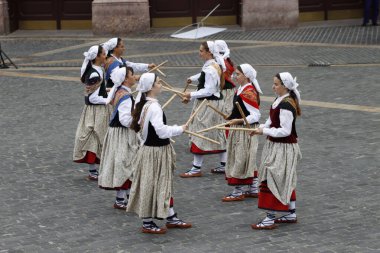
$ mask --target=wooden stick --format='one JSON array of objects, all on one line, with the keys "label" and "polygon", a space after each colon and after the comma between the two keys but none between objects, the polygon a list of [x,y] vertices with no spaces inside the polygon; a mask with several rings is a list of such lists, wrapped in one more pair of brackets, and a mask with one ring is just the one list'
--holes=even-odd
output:
[{"label": "wooden stick", "polygon": [[187,89],[190,84],[191,83],[186,83],[186,85],[183,91],[184,92],[186,92]]},{"label": "wooden stick", "polygon": [[195,136],[211,142],[216,144],[220,145],[220,142],[218,142],[214,140],[199,134],[186,130],[184,132],[190,135],[194,135]]},{"label": "wooden stick", "polygon": [[[162,110],[163,109],[167,106],[174,100],[175,96],[177,96],[176,92],[175,94],[172,95],[172,97],[170,97],[168,101],[162,106]],[[160,79],[163,83],[164,84],[170,88],[173,89],[175,88],[172,86],[164,80],[162,79]],[[183,98],[182,96],[181,98]]]},{"label": "wooden stick", "polygon": [[177,95],[178,94],[173,94],[162,107],[162,109],[163,109],[170,104]]},{"label": "wooden stick", "polygon": [[168,87],[172,89],[173,89],[175,88],[164,80],[162,79],[159,80],[163,82],[163,84],[164,84]]},{"label": "wooden stick", "polygon": [[185,125],[189,125],[193,119],[200,110],[204,105],[207,101],[205,98],[194,112],[189,118]]},{"label": "wooden stick", "polygon": [[229,122],[225,122],[225,123],[220,124],[207,128],[196,132],[196,133],[200,133],[215,129],[218,127],[221,127],[226,125],[230,123]]},{"label": "wooden stick", "polygon": [[245,131],[252,132],[252,131],[257,129],[252,128],[243,128],[227,127],[216,127],[216,129],[225,130],[232,130],[241,131]]},{"label": "wooden stick", "polygon": [[[173,94],[162,107],[162,109],[163,109],[172,102],[177,95],[178,94]],[[187,88],[189,84],[187,84],[186,87],[185,87],[183,92],[186,92]],[[171,85],[167,84],[168,86],[172,87]],[[164,83],[166,83],[165,80]]]},{"label": "wooden stick", "polygon": [[164,89],[172,92],[182,97],[184,97],[184,93],[181,92],[167,87],[166,86],[162,86],[163,89],[164,87]]},{"label": "wooden stick", "polygon": [[165,77],[167,76],[163,73],[163,72],[159,70],[159,66],[160,67],[168,62],[168,60],[165,61],[153,68],[148,71],[148,73],[152,72],[156,70]]},{"label": "wooden stick", "polygon": [[212,105],[209,103],[206,105],[208,106],[223,117],[225,119],[229,116],[220,111]]},{"label": "wooden stick", "polygon": [[174,143],[176,142],[174,140],[170,138],[170,140],[173,144]]},{"label": "wooden stick", "polygon": [[237,106],[240,113],[247,127],[250,128],[250,124],[249,124],[243,111],[239,103],[237,102],[235,102],[236,106]]},{"label": "wooden stick", "polygon": [[165,73],[163,73],[160,69],[156,69],[158,73],[159,72],[162,76],[167,77]]}]

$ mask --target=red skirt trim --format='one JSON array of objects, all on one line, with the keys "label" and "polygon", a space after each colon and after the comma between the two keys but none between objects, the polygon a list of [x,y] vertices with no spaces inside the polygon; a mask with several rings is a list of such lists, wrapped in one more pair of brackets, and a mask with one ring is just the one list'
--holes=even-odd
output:
[{"label": "red skirt trim", "polygon": [[232,177],[230,178],[226,177],[226,178],[228,185],[234,186],[237,185],[251,185],[253,182],[253,177],[251,177],[243,179],[236,178]]},{"label": "red skirt trim", "polygon": [[79,163],[96,164],[94,163],[99,164],[100,164],[100,159],[96,157],[96,154],[90,151],[87,151],[85,156],[83,156],[85,157],[79,160],[74,160],[74,162]]},{"label": "red skirt trim", "polygon": [[[283,205],[273,194],[267,186],[267,182],[265,181],[261,183],[258,198],[258,208],[263,209],[275,211],[281,211],[285,212],[289,211],[289,209],[288,205]],[[296,196],[295,189],[292,193],[290,201],[296,201]]]},{"label": "red skirt trim", "polygon": [[174,200],[172,196],[170,199],[170,207],[173,207],[174,205]]},{"label": "red skirt trim", "polygon": [[258,171],[254,171],[254,178],[257,178],[258,176]]},{"label": "red skirt trim", "polygon": [[233,185],[231,186],[238,185],[251,185],[253,183],[253,179],[258,177],[258,172],[256,171],[254,171],[254,176],[252,177],[247,178],[243,179],[236,178],[232,177],[231,178],[225,177],[225,178],[227,181],[228,185]]},{"label": "red skirt trim", "polygon": [[104,187],[100,185],[99,184],[99,188],[106,190],[127,190],[131,188],[132,184],[132,183],[128,178],[123,185],[119,187],[109,188],[111,187]]},{"label": "red skirt trim", "polygon": [[191,143],[191,145],[190,152],[194,154],[205,155],[209,154],[213,154],[222,153],[226,151],[227,150],[216,150],[208,151],[204,151],[199,148],[193,143]]}]

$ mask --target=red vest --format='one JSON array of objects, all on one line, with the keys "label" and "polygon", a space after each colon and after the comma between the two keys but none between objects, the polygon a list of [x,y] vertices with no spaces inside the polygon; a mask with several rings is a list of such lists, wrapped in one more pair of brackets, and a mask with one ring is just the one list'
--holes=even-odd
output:
[{"label": "red vest", "polygon": [[280,110],[282,109],[291,111],[293,114],[293,118],[291,134],[289,136],[285,137],[276,138],[274,137],[268,136],[268,139],[273,142],[288,143],[297,143],[297,134],[295,124],[297,115],[296,110],[295,102],[292,98],[288,97],[287,97],[282,100],[278,106],[274,109],[271,106],[270,113],[270,118],[272,123],[271,123],[270,127],[279,128],[280,128]]}]

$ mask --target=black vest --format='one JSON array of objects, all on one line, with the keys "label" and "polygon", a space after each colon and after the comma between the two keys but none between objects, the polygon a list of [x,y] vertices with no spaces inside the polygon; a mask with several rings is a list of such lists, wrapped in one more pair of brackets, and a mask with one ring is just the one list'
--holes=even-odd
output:
[{"label": "black vest", "polygon": [[[104,76],[103,75],[103,79],[100,78],[100,74],[95,68],[91,67],[90,69],[86,71],[85,75],[85,79],[84,83],[87,85],[93,85],[97,83],[101,80],[102,80],[102,83],[100,84],[99,95],[100,96],[107,98],[107,94]],[[96,104],[92,104],[89,99],[89,98],[92,94],[92,93],[85,96],[85,104],[88,105],[98,105]],[[97,73],[98,75],[98,77],[90,78],[91,74],[94,74],[92,73]]]},{"label": "black vest", "polygon": [[[205,73],[206,72],[202,71],[200,77],[198,78],[198,82],[199,82],[197,86],[197,90],[203,89],[205,86]],[[214,95],[212,95],[208,97],[197,98],[200,100],[206,99],[209,100],[222,100],[223,98],[222,92],[221,94],[220,92],[220,96],[219,98]]]},{"label": "black vest", "polygon": [[[165,146],[170,144],[170,139],[168,138],[164,139],[160,139],[157,134],[151,122],[149,122],[148,127],[148,133],[147,138],[144,144],[146,146]],[[166,117],[164,111],[163,114],[163,123],[166,124]]]},{"label": "black vest", "polygon": [[[119,113],[118,109],[120,105],[118,105],[114,110],[115,115],[110,121],[109,126],[112,127],[123,127],[125,128],[125,126],[123,126],[120,122],[119,117]],[[129,95],[125,95],[126,96],[130,96],[128,97],[132,100],[131,115],[134,107],[134,101],[133,97]],[[121,97],[120,99],[122,99]]]},{"label": "black vest", "polygon": [[89,98],[93,93],[90,94],[84,97],[85,101],[86,106],[87,105],[91,105],[95,106],[100,105],[104,105],[102,104],[92,104],[89,99]]},{"label": "black vest", "polygon": [[[237,119],[242,119],[242,117],[238,108],[236,104],[234,103],[238,102],[244,113],[244,114],[246,118],[249,114],[250,115],[249,111],[247,110],[241,97],[235,93],[233,101],[233,107],[232,112],[228,118],[228,120]],[[257,124],[259,122],[256,122],[249,125]]]},{"label": "black vest", "polygon": [[240,96],[235,93],[233,101],[233,108],[231,113],[229,117],[228,118],[229,120],[236,119],[242,119],[242,117],[238,108],[236,104],[234,103],[238,102],[244,113],[246,117],[251,114],[249,112],[248,110],[247,110]]}]

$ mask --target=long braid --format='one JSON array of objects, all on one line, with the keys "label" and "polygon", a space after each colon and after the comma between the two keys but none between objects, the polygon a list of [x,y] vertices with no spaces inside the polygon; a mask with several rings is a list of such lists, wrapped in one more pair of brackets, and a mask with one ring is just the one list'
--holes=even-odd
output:
[{"label": "long braid", "polygon": [[137,103],[135,108],[132,113],[133,121],[132,119],[131,127],[135,132],[139,132],[141,128],[141,127],[138,123],[140,119],[142,111],[143,108],[147,101],[146,98],[146,93],[142,93],[141,99],[139,103]]}]

